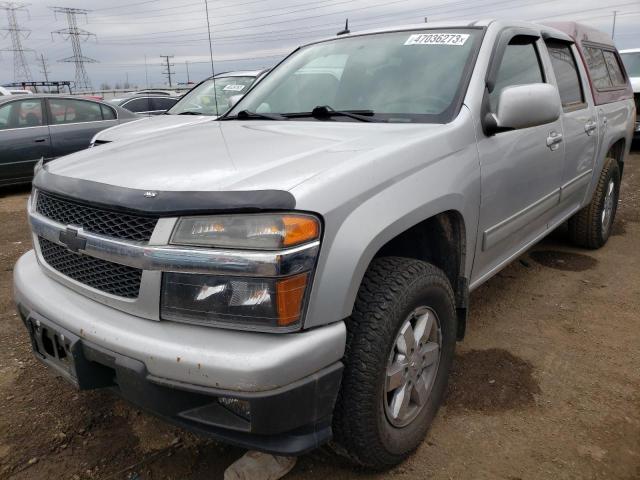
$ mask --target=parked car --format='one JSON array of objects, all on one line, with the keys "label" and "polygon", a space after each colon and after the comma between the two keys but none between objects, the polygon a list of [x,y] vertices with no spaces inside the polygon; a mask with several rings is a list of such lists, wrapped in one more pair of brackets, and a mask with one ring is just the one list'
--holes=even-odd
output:
[{"label": "parked car", "polygon": [[232,444],[283,455],[297,455],[330,441],[360,465],[379,469],[391,467],[406,458],[422,442],[444,396],[457,342],[464,337],[470,293],[566,220],[572,242],[586,248],[602,248],[611,233],[635,115],[630,86],[608,36],[578,25],[579,42],[561,30],[529,22],[483,21],[420,24],[343,35],[303,46],[284,60],[218,120],[80,152],[39,169],[28,206],[35,250],[25,254],[14,267],[14,296],[38,358],[80,388],[112,388],[128,400],[171,421]]},{"label": "parked car", "polygon": [[633,89],[636,108],[636,119],[634,135],[634,140],[640,140],[640,48],[636,49],[629,49],[620,51],[621,58],[625,65]]},{"label": "parked car", "polygon": [[36,94],[27,96],[13,95],[0,97],[0,186],[31,182],[35,164],[41,159],[47,161],[87,148],[92,137],[100,130],[136,119],[137,116],[122,108],[109,106],[103,103],[69,96]]},{"label": "parked car", "polygon": [[135,95],[127,98],[110,100],[109,103],[115,104],[132,112],[142,115],[159,115],[166,112],[178,102],[179,98],[159,95]]},{"label": "parked car", "polygon": [[247,91],[256,80],[265,74],[266,70],[259,71],[249,71],[229,72],[216,75],[215,80],[215,86],[218,100],[217,105],[213,91],[214,80],[210,78],[200,83],[180,98],[175,105],[165,112],[167,114],[139,120],[126,125],[114,127],[97,134],[91,142],[92,146],[117,141],[127,140],[186,126],[210,121],[216,118],[218,110],[227,111],[230,98],[235,95],[240,95]]}]

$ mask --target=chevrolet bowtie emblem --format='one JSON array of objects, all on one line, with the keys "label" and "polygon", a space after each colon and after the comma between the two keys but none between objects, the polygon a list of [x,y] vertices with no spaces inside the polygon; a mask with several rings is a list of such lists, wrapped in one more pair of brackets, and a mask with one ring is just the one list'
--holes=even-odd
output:
[{"label": "chevrolet bowtie emblem", "polygon": [[158,194],[158,192],[154,191],[145,191],[144,193],[144,197],[147,198],[155,198]]},{"label": "chevrolet bowtie emblem", "polygon": [[59,236],[59,240],[62,244],[66,246],[68,250],[76,253],[80,250],[86,248],[86,239],[78,237],[78,230],[72,227],[68,227],[65,231],[60,232]]}]

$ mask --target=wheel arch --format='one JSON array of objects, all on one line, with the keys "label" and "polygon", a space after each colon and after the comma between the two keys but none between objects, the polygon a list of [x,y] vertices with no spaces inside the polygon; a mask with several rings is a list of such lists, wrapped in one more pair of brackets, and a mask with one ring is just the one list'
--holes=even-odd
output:
[{"label": "wheel arch", "polygon": [[431,264],[442,270],[448,278],[454,292],[458,317],[458,338],[462,339],[465,331],[468,302],[468,280],[464,274],[467,251],[466,225],[462,213],[457,210],[446,210],[425,219],[400,232],[390,239],[376,251],[370,261],[380,257],[397,256],[421,260]]},{"label": "wheel arch", "polygon": [[610,153],[613,158],[615,158],[618,165],[621,178],[623,173],[624,165],[624,160],[626,149],[626,138],[619,138],[610,145],[606,152],[606,157],[609,157]]}]

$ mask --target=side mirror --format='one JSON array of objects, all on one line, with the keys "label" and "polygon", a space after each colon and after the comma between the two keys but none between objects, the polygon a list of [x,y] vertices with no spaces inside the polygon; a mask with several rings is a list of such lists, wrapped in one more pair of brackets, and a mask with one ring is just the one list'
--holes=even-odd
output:
[{"label": "side mirror", "polygon": [[561,104],[558,89],[549,84],[538,83],[534,84],[506,87],[500,94],[496,114],[489,114],[485,122],[486,129],[491,135],[500,131],[528,128],[554,122],[559,118],[561,111]]},{"label": "side mirror", "polygon": [[228,108],[230,109],[234,107],[243,97],[243,95],[232,95],[228,100]]}]

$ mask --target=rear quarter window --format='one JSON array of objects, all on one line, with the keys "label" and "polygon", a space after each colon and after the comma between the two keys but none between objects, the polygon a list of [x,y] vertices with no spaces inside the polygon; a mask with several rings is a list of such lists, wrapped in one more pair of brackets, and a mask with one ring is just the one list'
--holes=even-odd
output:
[{"label": "rear quarter window", "polygon": [[589,46],[584,49],[585,57],[592,81],[594,87],[598,90],[625,88],[627,83],[619,60],[614,51],[596,47]]},{"label": "rear quarter window", "polygon": [[603,54],[605,59],[611,80],[612,84],[615,86],[622,86],[626,85],[626,81],[616,54],[612,51],[603,50]]},{"label": "rear quarter window", "polygon": [[612,87],[612,85],[608,72],[602,50],[598,48],[586,47],[584,51],[585,53],[585,57],[594,87],[599,90]]},{"label": "rear quarter window", "polygon": [[116,115],[115,110],[110,107],[101,104],[100,106],[102,111],[102,115],[104,120],[112,120],[116,119]]}]

